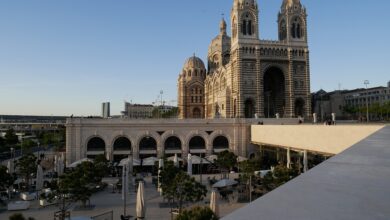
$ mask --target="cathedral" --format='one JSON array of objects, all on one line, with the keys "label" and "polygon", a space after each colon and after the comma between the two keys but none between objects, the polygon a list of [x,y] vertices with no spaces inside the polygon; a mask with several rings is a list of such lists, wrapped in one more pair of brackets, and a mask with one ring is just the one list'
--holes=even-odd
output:
[{"label": "cathedral", "polygon": [[273,118],[277,117],[284,118],[303,117],[307,118],[311,116],[310,79],[310,72],[307,27],[307,16],[306,9],[299,0],[283,0],[281,8],[278,14],[278,41],[260,40],[259,21],[259,8],[256,0],[234,0],[230,18],[231,37],[227,33],[227,25],[224,19],[220,22],[218,35],[211,42],[208,49],[207,68],[202,60],[194,55],[186,60],[178,79],[178,96],[179,118]]}]

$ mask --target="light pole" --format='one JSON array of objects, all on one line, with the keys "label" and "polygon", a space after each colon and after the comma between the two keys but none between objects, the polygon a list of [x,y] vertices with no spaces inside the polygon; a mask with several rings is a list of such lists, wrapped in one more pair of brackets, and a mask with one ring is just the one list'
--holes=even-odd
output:
[{"label": "light pole", "polygon": [[268,91],[266,92],[267,100],[267,115],[268,119],[270,116],[270,108],[269,104],[270,100],[269,101],[270,97],[270,92],[272,91]]},{"label": "light pole", "polygon": [[364,83],[366,87],[366,110],[367,124],[369,121],[369,117],[368,102],[368,97],[369,99],[368,95],[368,91],[367,93],[369,81],[367,80],[365,80]]}]

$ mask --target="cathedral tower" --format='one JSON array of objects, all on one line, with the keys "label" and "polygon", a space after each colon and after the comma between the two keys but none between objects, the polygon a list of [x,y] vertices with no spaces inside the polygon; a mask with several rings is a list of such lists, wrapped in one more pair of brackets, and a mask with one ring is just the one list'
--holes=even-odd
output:
[{"label": "cathedral tower", "polygon": [[181,74],[179,75],[178,84],[178,100],[179,114],[179,118],[204,118],[204,82],[206,75],[206,70],[203,61],[199,58],[194,55],[186,60]]},{"label": "cathedral tower", "polygon": [[301,4],[300,0],[284,0],[280,11],[278,16],[278,20],[279,40],[282,41],[286,41],[294,43],[300,43],[307,44],[307,17],[306,10]]},{"label": "cathedral tower", "polygon": [[258,86],[260,85],[258,79],[260,60],[258,56],[259,34],[259,10],[256,0],[234,0],[233,7],[231,13],[231,31],[232,29],[231,58],[232,84],[232,97],[230,109],[231,109],[230,116],[234,118],[253,118],[259,109],[257,105],[259,102],[258,98],[260,95]]}]

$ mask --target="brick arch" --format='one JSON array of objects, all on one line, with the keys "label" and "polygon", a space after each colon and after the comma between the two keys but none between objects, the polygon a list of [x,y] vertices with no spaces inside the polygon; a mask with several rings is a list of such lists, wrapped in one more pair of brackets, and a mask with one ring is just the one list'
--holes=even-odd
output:
[{"label": "brick arch", "polygon": [[138,151],[136,152],[140,152],[140,150],[139,146],[142,139],[149,136],[150,137],[154,138],[156,142],[157,148],[156,150],[159,151],[159,146],[161,146],[161,139],[157,132],[144,131],[139,135],[138,136],[136,140],[137,140],[136,144],[133,149],[136,150]]},{"label": "brick arch", "polygon": [[108,147],[112,150],[114,150],[113,146],[114,146],[115,141],[119,138],[123,137],[128,139],[130,141],[131,145],[132,152],[133,150],[136,145],[136,144],[133,137],[130,136],[125,134],[120,134],[113,136],[111,139],[110,145]]},{"label": "brick arch", "polygon": [[181,150],[184,151],[185,137],[182,136],[184,135],[180,135],[178,134],[173,130],[172,130],[165,132],[161,137],[161,146],[163,149],[161,150],[165,150],[165,143],[167,139],[173,136],[178,138],[181,142]]},{"label": "brick arch", "polygon": [[184,142],[187,148],[189,149],[189,143],[192,138],[196,136],[200,136],[201,137],[205,140],[206,148],[207,149],[208,145],[209,147],[210,141],[208,135],[205,131],[196,131],[194,130],[190,132],[186,137],[185,142]]},{"label": "brick arch", "polygon": [[229,135],[225,133],[221,130],[218,130],[214,131],[214,132],[210,134],[209,138],[210,142],[210,146],[213,147],[213,142],[215,138],[219,136],[223,136],[226,137],[229,143],[229,149],[233,148],[232,147],[232,144],[233,142],[230,136],[231,135]]},{"label": "brick arch", "polygon": [[91,139],[95,138],[99,138],[102,139],[105,145],[105,151],[107,151],[107,146],[108,148],[107,142],[103,136],[95,134],[96,135],[92,135],[88,137],[84,143],[84,149],[86,153],[88,151],[87,146],[88,148],[88,143]]}]

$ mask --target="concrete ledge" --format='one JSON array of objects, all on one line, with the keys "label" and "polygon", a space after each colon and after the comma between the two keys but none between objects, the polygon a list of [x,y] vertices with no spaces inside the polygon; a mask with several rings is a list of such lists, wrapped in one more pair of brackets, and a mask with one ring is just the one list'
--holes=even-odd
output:
[{"label": "concrete ledge", "polygon": [[339,125],[335,126],[313,125],[272,125],[266,126],[256,125],[252,125],[251,130],[251,142],[257,144],[264,144],[287,147],[299,150],[305,150],[329,154],[338,154],[348,148],[384,127],[384,125]]},{"label": "concrete ledge", "polygon": [[381,129],[372,135],[348,149],[284,185],[260,198],[247,206],[223,218],[225,220],[231,220],[235,219],[246,220],[258,219],[277,220],[283,219],[298,220],[310,220],[314,219],[319,220],[343,219],[364,220],[390,220],[390,126]]}]

